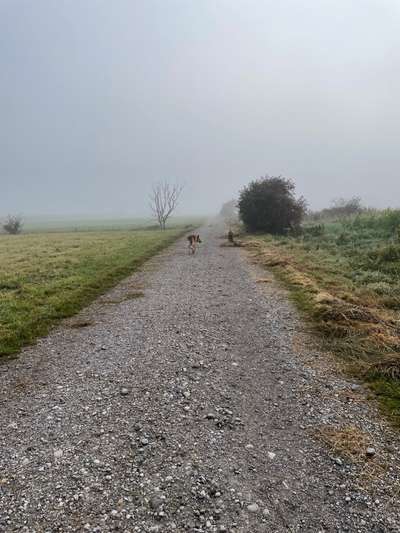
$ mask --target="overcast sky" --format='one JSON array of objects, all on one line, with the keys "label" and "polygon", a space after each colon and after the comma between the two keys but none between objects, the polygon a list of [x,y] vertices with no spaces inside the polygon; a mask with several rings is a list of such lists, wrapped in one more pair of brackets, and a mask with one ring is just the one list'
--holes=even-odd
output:
[{"label": "overcast sky", "polygon": [[267,173],[295,178],[298,193],[305,196],[313,208],[323,207],[334,197],[360,195],[366,203],[378,206],[400,205],[400,2],[393,0],[0,0],[0,213],[99,213],[143,215],[147,213],[147,195],[152,183],[164,178],[187,183],[181,213],[214,212],[251,179]]}]

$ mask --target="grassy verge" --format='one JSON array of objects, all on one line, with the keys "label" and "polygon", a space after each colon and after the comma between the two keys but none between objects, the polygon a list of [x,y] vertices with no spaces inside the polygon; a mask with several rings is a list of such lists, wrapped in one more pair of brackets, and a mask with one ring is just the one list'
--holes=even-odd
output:
[{"label": "grassy verge", "polygon": [[132,272],[146,260],[172,242],[183,233],[184,228],[163,231],[135,231],[52,233],[11,236],[4,235],[0,236],[0,356],[15,354],[24,345],[31,343],[39,336],[46,334],[54,323],[60,319],[73,315],[97,296]]},{"label": "grassy verge", "polygon": [[351,221],[306,226],[302,235],[298,237],[274,237],[266,235],[253,236],[247,240],[247,246],[251,248],[259,262],[273,270],[277,277],[288,287],[297,306],[311,321],[323,344],[340,358],[341,363],[349,373],[365,381],[378,396],[385,410],[396,424],[400,425],[400,248],[397,233],[385,224],[384,215],[375,215],[372,221],[367,217],[358,217]]}]

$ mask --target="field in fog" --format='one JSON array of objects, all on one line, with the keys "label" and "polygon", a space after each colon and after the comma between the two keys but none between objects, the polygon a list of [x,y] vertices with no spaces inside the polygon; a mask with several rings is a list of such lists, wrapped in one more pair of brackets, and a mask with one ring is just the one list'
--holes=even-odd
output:
[{"label": "field in fog", "polygon": [[56,233],[34,233],[14,236],[0,235],[0,355],[10,354],[19,350],[23,345],[31,342],[39,335],[45,334],[53,323],[61,318],[71,316],[95,297],[133,271],[148,258],[177,238],[185,229],[185,225],[170,230],[103,231]]},{"label": "field in fog", "polygon": [[357,216],[334,221],[330,220],[305,223],[301,236],[293,237],[258,236],[252,244],[260,261],[271,268],[287,285],[296,303],[310,318],[329,348],[339,355],[345,367],[353,373],[366,379],[381,397],[388,411],[400,421],[400,399],[399,372],[400,350],[398,324],[400,314],[400,212],[395,210],[379,212],[366,212]]},{"label": "field in fog", "polygon": [[[154,218],[148,217],[125,217],[77,216],[54,216],[48,215],[46,216],[27,216],[23,218],[24,222],[23,231],[29,233],[33,232],[88,231],[143,229],[156,228]],[[176,227],[188,224],[196,224],[196,217],[180,216],[171,216],[169,223],[169,227]],[[203,218],[197,217],[199,224]]]}]

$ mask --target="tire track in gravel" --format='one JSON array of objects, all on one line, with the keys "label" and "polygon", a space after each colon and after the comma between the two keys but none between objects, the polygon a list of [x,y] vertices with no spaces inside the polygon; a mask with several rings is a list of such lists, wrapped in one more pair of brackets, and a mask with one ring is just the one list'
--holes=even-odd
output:
[{"label": "tire track in gravel", "polygon": [[[360,401],[350,401],[346,393],[352,385],[328,372],[320,363],[323,356],[313,346],[284,292],[273,283],[262,287],[256,283],[257,271],[239,250],[220,247],[221,227],[209,226],[200,231],[204,242],[195,258],[188,255],[184,238],[148,263],[140,273],[135,274],[81,313],[89,327],[70,329],[67,322],[37,344],[25,350],[19,359],[0,365],[1,392],[0,479],[0,531],[185,532],[382,532],[399,531],[399,503],[395,492],[398,481],[398,439],[380,418],[375,408],[363,401],[364,392],[359,390]],[[335,425],[356,423],[371,436],[380,458],[390,465],[380,477],[372,478],[367,489],[360,486],[360,467],[339,457],[313,437],[320,424]],[[123,300],[136,286],[145,291],[143,298]]]}]

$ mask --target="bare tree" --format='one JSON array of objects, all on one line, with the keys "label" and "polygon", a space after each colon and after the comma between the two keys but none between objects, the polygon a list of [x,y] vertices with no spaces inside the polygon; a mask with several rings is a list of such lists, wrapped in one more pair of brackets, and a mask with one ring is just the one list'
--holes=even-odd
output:
[{"label": "bare tree", "polygon": [[176,184],[172,185],[166,181],[153,185],[153,189],[150,195],[150,206],[153,213],[158,222],[160,229],[164,230],[168,219],[177,207],[180,196],[185,186]]},{"label": "bare tree", "polygon": [[18,215],[8,215],[6,219],[3,223],[2,226],[4,231],[10,234],[16,235],[17,234],[21,233],[23,224],[23,221],[22,216]]}]

